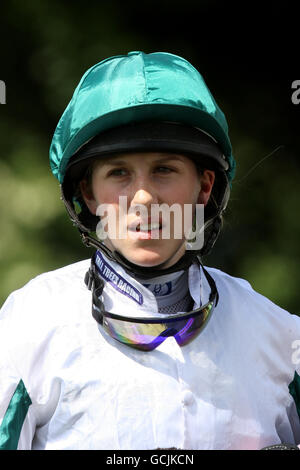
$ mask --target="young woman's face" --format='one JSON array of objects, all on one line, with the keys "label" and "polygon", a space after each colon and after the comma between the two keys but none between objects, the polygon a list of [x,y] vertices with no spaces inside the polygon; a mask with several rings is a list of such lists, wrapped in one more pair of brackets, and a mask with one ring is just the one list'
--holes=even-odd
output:
[{"label": "young woman's face", "polygon": [[[139,152],[135,153],[119,154],[109,158],[99,160],[94,166],[91,181],[89,185],[85,179],[81,183],[81,191],[84,199],[90,211],[94,214],[104,214],[98,209],[104,205],[108,205],[115,211],[117,227],[124,227],[123,237],[118,231],[117,236],[112,236],[110,232],[104,243],[111,249],[118,251],[131,262],[141,266],[148,267],[166,263],[165,268],[175,264],[183,255],[185,251],[185,241],[183,223],[184,205],[206,204],[209,198],[214,181],[214,171],[206,170],[199,174],[193,161],[184,155],[156,152]],[[166,208],[176,204],[182,208],[181,230],[182,236],[178,239],[178,218],[171,216],[168,221],[160,216],[153,216],[153,207],[164,204]],[[162,237],[163,229],[171,235],[167,238]],[[169,223],[169,227],[164,226]]]}]

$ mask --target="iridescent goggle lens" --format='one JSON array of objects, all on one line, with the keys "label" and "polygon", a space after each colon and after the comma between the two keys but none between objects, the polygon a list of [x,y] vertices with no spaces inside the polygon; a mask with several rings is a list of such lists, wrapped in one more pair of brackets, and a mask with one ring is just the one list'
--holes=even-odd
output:
[{"label": "iridescent goggle lens", "polygon": [[102,312],[102,325],[106,332],[112,337],[118,341],[134,348],[144,351],[150,351],[156,348],[168,337],[173,336],[181,347],[186,345],[200,333],[206,324],[213,310],[215,303],[215,299],[209,302],[204,306],[192,312],[180,314],[166,315],[166,317],[160,318],[153,317],[149,318],[134,318],[124,317],[108,312]]},{"label": "iridescent goggle lens", "polygon": [[92,289],[92,314],[96,321],[101,324],[107,333],[114,339],[131,347],[144,351],[150,351],[156,348],[168,337],[173,336],[179,345],[183,346],[187,344],[199,334],[207,323],[218,301],[219,297],[215,282],[205,268],[201,265],[202,269],[211,289],[208,303],[197,309],[186,313],[168,314],[159,317],[155,316],[151,317],[134,318],[123,316],[110,312],[106,312],[102,299],[102,294],[104,282],[97,272],[93,261],[91,267],[86,276],[85,281],[89,289]]}]

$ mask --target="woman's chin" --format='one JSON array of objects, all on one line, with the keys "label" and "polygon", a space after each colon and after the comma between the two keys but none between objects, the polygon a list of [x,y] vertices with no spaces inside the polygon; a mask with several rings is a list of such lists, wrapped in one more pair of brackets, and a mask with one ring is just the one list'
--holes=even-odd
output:
[{"label": "woman's chin", "polygon": [[130,253],[123,254],[130,262],[139,266],[153,268],[157,267],[162,264],[167,263],[164,267],[165,268],[169,267],[176,263],[183,255],[185,250],[179,250],[172,253],[168,253],[165,249],[164,253],[147,250],[135,250],[134,252]]},{"label": "woman's chin", "polygon": [[154,267],[159,265],[165,262],[167,259],[166,257],[155,253],[140,254],[136,253],[131,255],[131,257],[127,252],[126,257],[131,263],[132,263],[142,267]]},{"label": "woman's chin", "polygon": [[115,249],[118,251],[130,262],[136,265],[143,267],[155,268],[156,267],[167,262],[169,263],[163,267],[168,267],[177,262],[181,258],[185,251],[185,245],[180,244],[172,242],[174,243],[169,243],[167,247],[165,243],[161,246],[148,246],[138,246],[135,244],[129,247],[127,243],[125,247],[120,244],[115,243],[109,247]]}]

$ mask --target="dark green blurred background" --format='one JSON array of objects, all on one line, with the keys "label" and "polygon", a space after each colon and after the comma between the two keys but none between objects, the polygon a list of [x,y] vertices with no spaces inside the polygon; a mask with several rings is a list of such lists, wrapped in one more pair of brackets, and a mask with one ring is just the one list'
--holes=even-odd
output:
[{"label": "dark green blurred background", "polygon": [[78,233],[71,225],[60,200],[58,183],[49,171],[48,148],[56,125],[82,75],[87,68],[109,56],[140,50],[146,52],[165,51],[184,56],[201,72],[228,120],[231,140],[238,166],[224,228],[213,253],[205,260],[206,264],[225,270],[232,275],[248,279],[254,288],[291,312],[300,314],[299,232],[300,226],[298,205],[300,157],[299,129],[300,107],[292,103],[292,81],[300,79],[298,43],[298,14],[290,5],[271,5],[263,12],[260,5],[242,3],[229,9],[229,2],[197,1],[144,2],[32,0],[28,3],[15,0],[1,3],[0,38],[1,50],[0,79],[6,82],[7,103],[0,106],[0,132],[1,138],[0,171],[1,196],[0,203],[1,224],[0,239],[0,305],[10,293],[38,274],[89,257],[92,252],[81,245]]}]

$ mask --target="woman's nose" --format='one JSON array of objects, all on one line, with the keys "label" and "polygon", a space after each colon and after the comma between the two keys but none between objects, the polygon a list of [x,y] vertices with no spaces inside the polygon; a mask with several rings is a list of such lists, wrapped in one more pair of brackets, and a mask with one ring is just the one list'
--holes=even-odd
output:
[{"label": "woman's nose", "polygon": [[132,187],[132,192],[131,205],[143,205],[148,206],[151,204],[157,203],[158,201],[155,189],[148,180],[147,178],[140,178],[136,180],[133,189]]},{"label": "woman's nose", "polygon": [[140,189],[136,191],[132,199],[132,204],[135,205],[148,205],[154,202],[154,198],[151,192],[148,191],[143,189]]}]

